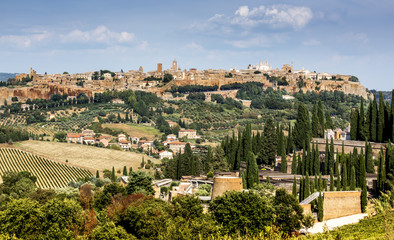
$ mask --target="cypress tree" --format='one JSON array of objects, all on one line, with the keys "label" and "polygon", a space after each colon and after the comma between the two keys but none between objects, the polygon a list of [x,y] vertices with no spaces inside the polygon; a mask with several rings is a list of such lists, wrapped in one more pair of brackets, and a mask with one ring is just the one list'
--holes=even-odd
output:
[{"label": "cypress tree", "polygon": [[302,172],[302,160],[301,155],[302,154],[298,153],[297,158],[297,174],[301,174]]},{"label": "cypress tree", "polygon": [[364,131],[365,137],[364,135],[365,140],[370,140],[371,138],[371,120],[372,108],[372,104],[370,101],[370,104],[368,104],[366,116],[365,115]]},{"label": "cypress tree", "polygon": [[314,174],[316,175],[320,173],[320,154],[318,146],[318,142],[317,141],[315,147],[316,145],[314,160]]},{"label": "cypress tree", "polygon": [[365,126],[365,122],[364,105],[364,100],[361,96],[360,109],[358,121],[358,134],[357,139],[361,140],[365,140],[366,131]]},{"label": "cypress tree", "polygon": [[297,156],[295,150],[293,152],[293,156],[291,168],[291,172],[292,174],[296,174],[297,170]]},{"label": "cypress tree", "polygon": [[334,182],[333,169],[330,169],[330,191],[334,191],[334,184],[335,186]]},{"label": "cypress tree", "polygon": [[325,124],[324,113],[322,103],[320,99],[318,102],[318,111],[317,113],[319,121],[319,137],[322,138],[324,137],[324,131],[326,128]]},{"label": "cypress tree", "polygon": [[355,168],[353,165],[351,169],[350,182],[350,190],[355,190],[356,186],[356,173]]},{"label": "cypress tree", "polygon": [[347,170],[347,166],[346,161],[345,159],[343,166],[341,166],[342,170],[343,170],[341,180],[342,178],[342,182],[343,190],[346,190],[344,191],[348,190],[348,185]]},{"label": "cypress tree", "polygon": [[267,184],[270,184],[270,177],[268,175],[266,180]]},{"label": "cypress tree", "polygon": [[354,140],[358,140],[358,138],[357,138],[359,130],[358,127],[359,119],[358,121],[359,116],[358,109],[354,109],[351,114],[350,120],[350,124],[351,128],[350,131],[351,139]]},{"label": "cypress tree", "polygon": [[287,140],[287,153],[289,153],[293,151],[293,147],[294,143],[293,140],[293,136],[291,124],[289,121],[289,128]]},{"label": "cypress tree", "polygon": [[281,172],[283,173],[287,173],[287,157],[284,152],[282,152],[281,159]]},{"label": "cypress tree", "polygon": [[317,175],[315,175],[314,178],[314,187],[315,187],[318,192],[319,190],[319,181]]},{"label": "cypress tree", "polygon": [[329,160],[330,156],[329,149],[328,139],[326,139],[325,155],[324,167],[324,171],[323,171],[325,175],[328,174],[329,164]]},{"label": "cypress tree", "polygon": [[382,93],[383,92],[379,92],[379,104],[377,129],[377,138],[378,142],[383,142],[384,138],[384,127],[385,121],[384,123],[385,117],[385,108],[384,99]]},{"label": "cypress tree", "polygon": [[319,184],[319,189],[318,187],[319,191],[323,191],[323,183],[322,176],[323,175],[319,174],[319,178],[318,182],[319,180],[318,186]]},{"label": "cypress tree", "polygon": [[366,212],[366,208],[368,203],[367,196],[367,186],[365,182],[362,185],[361,202],[361,209],[364,214]]},{"label": "cypress tree", "polygon": [[311,130],[311,125],[308,111],[303,103],[299,103],[296,121],[294,131],[294,140],[296,147],[300,148],[304,146],[310,142]]},{"label": "cypress tree", "polygon": [[294,197],[297,197],[297,182],[295,174],[294,176],[293,186],[292,189],[292,193]]},{"label": "cypress tree", "polygon": [[336,187],[336,191],[341,191],[341,184],[340,175],[337,176]]},{"label": "cypress tree", "polygon": [[339,174],[339,170],[338,172],[339,166],[339,155],[338,150],[337,148],[335,161],[334,168],[334,174]]},{"label": "cypress tree", "polygon": [[330,171],[331,172],[334,168],[334,147],[333,138],[331,138],[330,146],[329,159],[329,163],[328,167]]},{"label": "cypress tree", "polygon": [[312,136],[315,137],[319,137],[319,120],[317,112],[317,105],[315,104],[313,108],[312,121]]},{"label": "cypress tree", "polygon": [[123,171],[123,176],[128,176],[127,172],[127,168],[128,167],[124,166]]},{"label": "cypress tree", "polygon": [[311,193],[310,192],[310,182],[309,175],[310,174],[306,173],[305,187],[304,198],[305,198],[309,197]]},{"label": "cypress tree", "polygon": [[377,121],[378,117],[378,113],[377,106],[376,96],[375,95],[372,103],[371,118],[371,123],[370,127],[371,135],[370,133],[372,141],[376,142],[378,138],[377,137],[377,126],[378,122]]},{"label": "cypress tree", "polygon": [[372,148],[371,144],[366,141],[365,146],[366,144],[366,151],[365,155],[366,161],[366,171],[369,173],[375,173],[374,165],[372,157]]},{"label": "cypress tree", "polygon": [[305,167],[305,173],[309,173],[311,158],[310,144],[307,145],[307,150],[304,167]]},{"label": "cypress tree", "polygon": [[96,172],[96,178],[100,178],[99,171],[98,169]]},{"label": "cypress tree", "polygon": [[358,187],[361,187],[362,189],[362,183],[366,178],[366,168],[365,159],[363,151],[363,149],[362,148],[360,154],[359,158],[358,175]]},{"label": "cypress tree", "polygon": [[[247,189],[247,184],[246,171],[243,171],[242,173],[242,177],[243,189]],[[269,180],[269,177],[268,178]]]},{"label": "cypress tree", "polygon": [[299,202],[301,202],[304,198],[304,177],[303,175],[300,179],[300,183],[299,194]]},{"label": "cypress tree", "polygon": [[301,165],[301,174],[304,175],[305,175],[305,168],[306,156],[306,152],[304,147],[303,150]]},{"label": "cypress tree", "polygon": [[111,174],[111,179],[114,183],[116,181],[115,170],[113,166]]},{"label": "cypress tree", "polygon": [[263,137],[264,135],[264,140],[263,144],[264,144],[263,150],[265,155],[264,158],[264,163],[267,164],[273,164],[275,160],[277,149],[277,136],[274,125],[273,121],[270,117],[266,122],[264,126],[264,130]]},{"label": "cypress tree", "polygon": [[381,147],[378,158],[378,168],[377,185],[377,190],[379,197],[383,191],[384,193],[385,188],[386,174],[385,166],[385,162],[383,154],[383,150]]},{"label": "cypress tree", "polygon": [[318,219],[321,223],[323,220],[324,215],[323,204],[323,199],[321,195],[321,193],[319,193],[318,202]]},{"label": "cypress tree", "polygon": [[246,170],[247,174],[246,178],[247,182],[247,185],[248,189],[252,188],[254,185],[259,183],[259,173],[257,163],[254,155],[250,150],[246,152],[247,168]]},{"label": "cypress tree", "polygon": [[309,161],[309,171],[310,175],[314,175],[314,164],[316,152],[315,151],[314,142],[312,142],[312,147],[311,145],[312,150]]},{"label": "cypress tree", "polygon": [[326,129],[333,129],[334,127],[333,122],[331,116],[329,112],[326,112],[326,121],[325,125]]}]

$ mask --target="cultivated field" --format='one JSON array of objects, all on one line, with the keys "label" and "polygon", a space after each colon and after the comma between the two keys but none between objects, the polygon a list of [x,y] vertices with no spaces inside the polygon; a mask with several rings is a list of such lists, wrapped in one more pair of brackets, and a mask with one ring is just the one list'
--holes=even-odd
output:
[{"label": "cultivated field", "polygon": [[70,181],[75,181],[79,178],[92,175],[92,173],[85,169],[79,168],[56,162],[40,157],[36,155],[12,148],[0,148],[0,175],[2,175],[6,172],[14,172],[27,171],[38,178],[37,179],[36,186],[44,189],[53,188],[61,188],[67,186]]},{"label": "cultivated field", "polygon": [[121,130],[127,133],[129,136],[141,138],[141,137],[145,137],[150,140],[152,140],[162,134],[159,130],[149,126],[144,126],[140,124],[129,124],[118,123],[114,124],[103,124],[102,127],[104,128],[108,128],[116,130]]},{"label": "cultivated field", "polygon": [[85,145],[54,142],[38,141],[29,140],[15,144],[15,146],[21,149],[50,159],[62,163],[87,169],[95,174],[98,169],[100,172],[100,177],[102,177],[102,170],[107,169],[111,170],[113,166],[117,170],[122,170],[125,165],[127,168],[132,167],[135,172],[140,165],[143,156],[146,163],[148,159],[155,163],[159,163],[160,161],[139,153],[130,152],[100,148]]}]

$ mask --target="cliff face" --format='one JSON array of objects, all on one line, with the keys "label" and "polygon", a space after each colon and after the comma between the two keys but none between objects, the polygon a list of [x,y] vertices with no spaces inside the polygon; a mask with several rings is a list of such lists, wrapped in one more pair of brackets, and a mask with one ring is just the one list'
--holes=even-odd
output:
[{"label": "cliff face", "polygon": [[18,97],[18,99],[23,101],[29,98],[32,99],[38,98],[41,99],[50,99],[51,94],[66,94],[69,96],[77,96],[81,93],[85,93],[88,97],[92,97],[94,94],[92,90],[67,86],[53,84],[51,85],[43,85],[39,87],[36,86],[34,87],[8,88],[4,87],[0,87],[0,104],[4,104],[5,99],[10,102],[12,97]]}]

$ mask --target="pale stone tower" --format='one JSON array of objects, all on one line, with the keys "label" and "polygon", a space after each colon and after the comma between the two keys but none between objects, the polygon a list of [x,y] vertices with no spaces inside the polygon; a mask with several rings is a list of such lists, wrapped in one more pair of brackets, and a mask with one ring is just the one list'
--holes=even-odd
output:
[{"label": "pale stone tower", "polygon": [[172,63],[172,70],[175,71],[177,70],[177,62],[174,58],[174,61]]}]

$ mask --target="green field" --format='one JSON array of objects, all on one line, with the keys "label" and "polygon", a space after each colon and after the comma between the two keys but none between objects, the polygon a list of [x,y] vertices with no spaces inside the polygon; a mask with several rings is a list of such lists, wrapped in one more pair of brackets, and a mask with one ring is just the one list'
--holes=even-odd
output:
[{"label": "green field", "polygon": [[109,128],[113,130],[117,130],[125,132],[130,136],[135,137],[145,137],[148,139],[152,140],[161,136],[162,134],[159,130],[151,126],[146,126],[139,124],[127,123],[129,124],[119,123],[115,123],[111,124],[103,124],[102,127],[105,128]]},{"label": "green field", "polygon": [[36,155],[12,148],[0,148],[0,175],[2,175],[6,172],[14,172],[27,171],[38,178],[36,183],[37,187],[44,189],[66,187],[70,181],[75,181],[79,178],[82,178],[88,176],[92,176],[91,172],[85,169],[79,168],[56,162],[50,160]]}]

